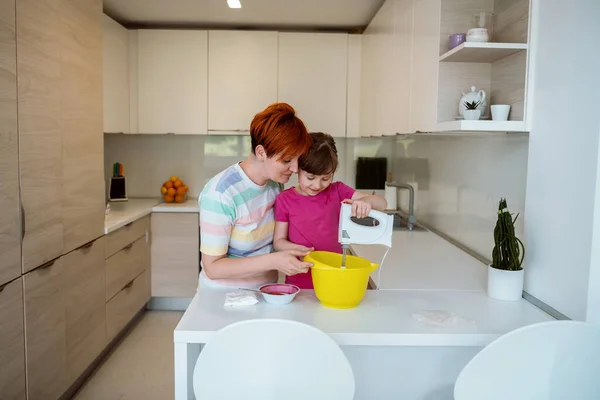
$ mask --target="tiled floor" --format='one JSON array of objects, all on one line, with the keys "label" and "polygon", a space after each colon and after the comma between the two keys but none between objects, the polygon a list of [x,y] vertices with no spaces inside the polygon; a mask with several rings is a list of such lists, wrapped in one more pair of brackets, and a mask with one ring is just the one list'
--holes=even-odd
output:
[{"label": "tiled floor", "polygon": [[173,331],[183,313],[179,312],[152,311],[146,313],[140,321],[74,398],[76,400],[168,400],[174,398],[173,358]]}]

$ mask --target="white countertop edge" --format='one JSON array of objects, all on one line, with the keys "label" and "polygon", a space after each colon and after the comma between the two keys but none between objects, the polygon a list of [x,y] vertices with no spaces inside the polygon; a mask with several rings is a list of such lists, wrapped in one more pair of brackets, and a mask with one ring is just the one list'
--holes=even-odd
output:
[{"label": "white countertop edge", "polygon": [[[501,336],[501,334],[463,334],[459,333],[437,334],[401,333],[380,334],[370,333],[332,333],[328,335],[340,346],[417,346],[438,347],[442,346],[455,347],[483,347],[489,344]],[[211,340],[217,332],[174,330],[174,343],[188,343],[204,344]]]},{"label": "white countertop edge", "polygon": [[170,213],[199,213],[200,211],[199,207],[189,206],[176,206],[172,207],[166,204],[159,204],[161,205],[154,206],[151,211],[153,212]]},{"label": "white countertop edge", "polygon": [[132,222],[134,222],[139,219],[152,213],[152,208],[148,208],[148,209],[140,211],[134,214],[127,216],[127,218],[121,220],[117,223],[109,225],[105,225],[104,234],[108,234],[117,230]]}]

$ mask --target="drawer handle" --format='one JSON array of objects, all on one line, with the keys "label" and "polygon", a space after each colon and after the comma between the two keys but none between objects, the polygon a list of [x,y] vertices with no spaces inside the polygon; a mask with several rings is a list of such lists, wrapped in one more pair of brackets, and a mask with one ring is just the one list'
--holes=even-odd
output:
[{"label": "drawer handle", "polygon": [[94,241],[90,242],[81,246],[79,249],[83,250],[84,249],[88,249],[92,247],[94,243]]},{"label": "drawer handle", "polygon": [[25,210],[22,204],[21,205],[21,240],[24,240],[26,227],[25,214]]},{"label": "drawer handle", "polygon": [[0,287],[0,293],[2,293],[5,288],[8,284],[9,283],[5,284],[1,286]]},{"label": "drawer handle", "polygon": [[131,222],[123,226],[126,228],[130,228],[128,227],[132,226],[133,222]]},{"label": "drawer handle", "polygon": [[123,248],[123,250],[127,251],[131,249],[133,247],[133,243],[132,243],[128,245]]},{"label": "drawer handle", "polygon": [[127,284],[124,288],[124,290],[127,289],[131,288],[133,286],[134,282],[134,280],[133,280]]},{"label": "drawer handle", "polygon": [[47,269],[54,265],[56,259],[54,259],[40,266],[38,269],[41,270]]}]

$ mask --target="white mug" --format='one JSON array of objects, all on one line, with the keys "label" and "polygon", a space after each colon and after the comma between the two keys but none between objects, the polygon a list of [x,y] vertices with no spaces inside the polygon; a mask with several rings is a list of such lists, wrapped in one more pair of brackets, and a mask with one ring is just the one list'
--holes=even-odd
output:
[{"label": "white mug", "polygon": [[497,121],[507,121],[511,106],[509,105],[501,104],[497,104],[499,105],[491,105],[492,120]]}]

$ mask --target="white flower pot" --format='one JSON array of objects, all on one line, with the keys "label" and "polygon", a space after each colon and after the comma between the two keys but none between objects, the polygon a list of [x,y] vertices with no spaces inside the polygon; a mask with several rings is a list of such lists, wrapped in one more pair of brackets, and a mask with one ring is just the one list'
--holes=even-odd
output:
[{"label": "white flower pot", "polygon": [[488,296],[495,299],[506,301],[516,301],[522,298],[524,279],[524,270],[514,271],[502,270],[494,268],[490,265],[488,268]]},{"label": "white flower pot", "polygon": [[463,113],[464,119],[465,120],[479,120],[481,114],[481,110],[464,110],[464,115]]}]

